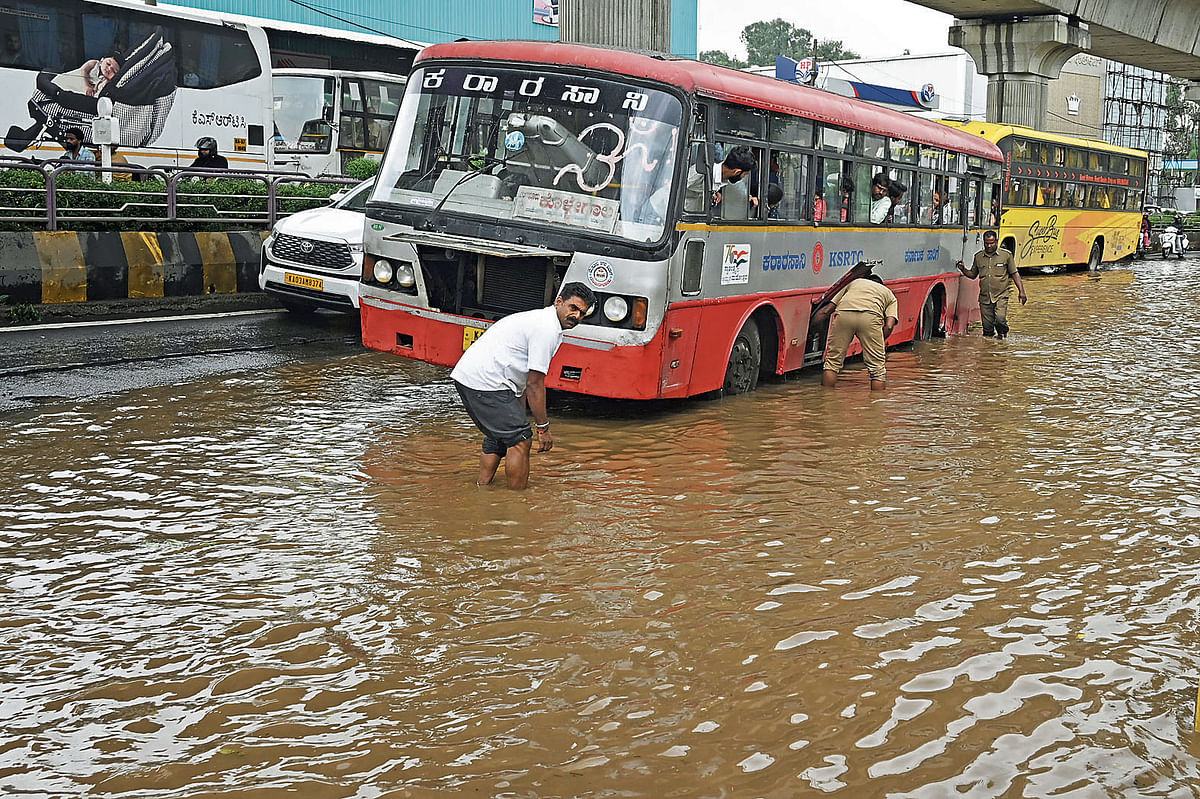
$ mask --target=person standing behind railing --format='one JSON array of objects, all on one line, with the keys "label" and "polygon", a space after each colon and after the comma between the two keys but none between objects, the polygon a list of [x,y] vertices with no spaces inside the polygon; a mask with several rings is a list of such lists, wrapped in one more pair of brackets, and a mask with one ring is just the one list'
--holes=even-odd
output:
[{"label": "person standing behind railing", "polygon": [[83,130],[75,126],[64,130],[63,138],[61,143],[64,149],[64,154],[60,160],[67,161],[94,162],[98,159],[93,151],[83,145],[84,135]]}]

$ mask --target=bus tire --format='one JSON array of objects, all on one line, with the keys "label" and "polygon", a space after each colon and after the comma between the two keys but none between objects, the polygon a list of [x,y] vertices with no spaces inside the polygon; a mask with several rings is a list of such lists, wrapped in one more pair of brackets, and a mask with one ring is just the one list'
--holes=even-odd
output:
[{"label": "bus tire", "polygon": [[917,329],[914,335],[914,341],[929,341],[933,339],[938,320],[935,317],[937,311],[937,307],[932,291],[927,297],[918,319]]},{"label": "bus tire", "polygon": [[736,336],[729,357],[722,390],[726,394],[739,394],[748,393],[756,389],[760,371],[761,357],[761,342],[758,327],[754,320],[750,318]]},{"label": "bus tire", "polygon": [[1103,250],[1103,244],[1099,241],[1095,241],[1092,247],[1087,265],[1088,270],[1093,272],[1098,270],[1102,262]]}]

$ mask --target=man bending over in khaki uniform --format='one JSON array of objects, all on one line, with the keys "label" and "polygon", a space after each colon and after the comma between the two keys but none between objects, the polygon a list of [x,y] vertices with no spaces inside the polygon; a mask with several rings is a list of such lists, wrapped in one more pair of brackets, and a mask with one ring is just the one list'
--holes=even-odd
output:
[{"label": "man bending over in khaki uniform", "polygon": [[835,386],[851,341],[857,336],[863,352],[863,358],[868,368],[871,390],[886,389],[886,356],[885,341],[898,324],[898,304],[895,296],[875,274],[852,281],[813,315],[813,322],[818,324],[832,312],[823,369],[822,384],[829,387]]}]

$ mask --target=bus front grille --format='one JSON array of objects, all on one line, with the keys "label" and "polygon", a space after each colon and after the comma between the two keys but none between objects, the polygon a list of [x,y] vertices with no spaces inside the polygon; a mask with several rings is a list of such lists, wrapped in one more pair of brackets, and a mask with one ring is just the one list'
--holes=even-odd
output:
[{"label": "bus front grille", "polygon": [[495,320],[512,313],[544,307],[552,303],[565,271],[565,264],[556,265],[550,257],[520,257],[510,258],[429,247],[417,247],[418,255],[430,307],[483,319]]},{"label": "bus front grille", "polygon": [[549,303],[547,296],[547,258],[509,258],[485,257],[481,296],[481,303],[484,309],[510,313],[544,307]]}]

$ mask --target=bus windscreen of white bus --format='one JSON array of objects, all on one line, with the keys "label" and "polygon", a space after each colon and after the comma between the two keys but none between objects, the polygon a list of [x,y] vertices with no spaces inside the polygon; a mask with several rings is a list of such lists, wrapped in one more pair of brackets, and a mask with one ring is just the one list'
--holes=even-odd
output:
[{"label": "bus windscreen of white bus", "polygon": [[683,108],[677,97],[659,90],[581,75],[547,74],[532,78],[529,72],[488,66],[431,66],[416,71],[411,78],[372,200],[414,210],[423,209],[448,216],[465,215],[573,228],[639,242],[659,241],[665,232]]},{"label": "bus windscreen of white bus", "polygon": [[317,76],[287,76],[275,75],[273,81],[274,116],[276,143],[275,152],[329,152],[332,138],[332,130],[329,122],[333,117],[334,85],[333,78]]}]

